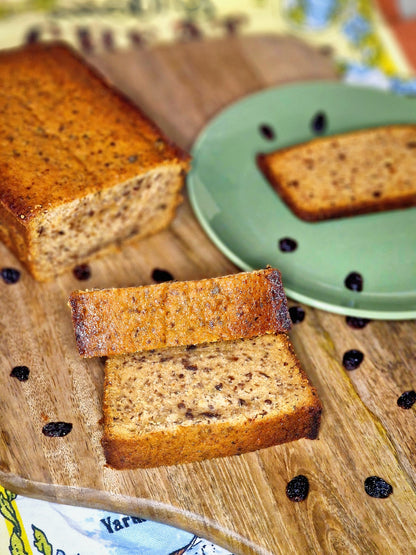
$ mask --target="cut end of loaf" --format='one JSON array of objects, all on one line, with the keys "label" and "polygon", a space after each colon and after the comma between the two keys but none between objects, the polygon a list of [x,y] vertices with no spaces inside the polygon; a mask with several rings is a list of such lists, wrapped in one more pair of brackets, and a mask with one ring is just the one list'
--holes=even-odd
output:
[{"label": "cut end of loaf", "polygon": [[111,188],[87,196],[56,208],[34,218],[31,223],[31,237],[32,259],[29,263],[29,267],[39,281],[45,281],[103,252],[111,246],[118,245],[129,239],[139,239],[158,232],[167,227],[174,217],[176,208],[182,199],[180,193],[184,180],[184,169],[178,164],[166,164],[165,166],[152,170]]},{"label": "cut end of loaf", "polygon": [[110,357],[106,362],[103,406],[104,416],[104,433],[102,441],[108,466],[118,469],[140,468],[187,463],[208,459],[245,453],[303,438],[316,439],[320,425],[321,405],[315,390],[302,370],[286,334],[273,334],[253,338],[187,347],[170,348],[120,357]]}]

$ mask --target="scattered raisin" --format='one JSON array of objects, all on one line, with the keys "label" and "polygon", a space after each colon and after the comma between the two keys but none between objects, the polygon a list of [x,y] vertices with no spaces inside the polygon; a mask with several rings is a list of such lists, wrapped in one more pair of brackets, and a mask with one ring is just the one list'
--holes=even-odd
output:
[{"label": "scattered raisin", "polygon": [[91,276],[91,270],[89,265],[87,264],[81,264],[76,266],[73,270],[73,274],[78,280],[83,281],[88,280]]},{"label": "scattered raisin", "polygon": [[363,329],[371,320],[364,318],[358,317],[346,316],[346,322],[351,328],[358,329]]},{"label": "scattered raisin", "polygon": [[316,134],[321,134],[325,132],[327,125],[327,118],[325,113],[321,111],[322,112],[317,112],[314,116],[311,121],[311,127],[312,131]]},{"label": "scattered raisin", "polygon": [[354,370],[358,368],[362,362],[364,358],[364,354],[360,351],[355,349],[352,349],[344,353],[343,358],[343,365],[345,369],[349,371]]},{"label": "scattered raisin", "polygon": [[292,323],[295,324],[301,323],[304,320],[305,316],[305,312],[303,308],[299,306],[294,306],[289,308],[289,313]]},{"label": "scattered raisin", "polygon": [[398,406],[404,409],[408,409],[412,408],[412,407],[416,401],[416,391],[412,390],[408,390],[410,391],[406,391],[398,398],[397,403]]},{"label": "scattered raisin", "polygon": [[261,134],[264,138],[268,140],[272,140],[275,139],[275,134],[274,130],[271,126],[266,124],[263,124],[259,126],[259,130]]},{"label": "scattered raisin", "polygon": [[353,291],[360,292],[363,290],[363,279],[362,275],[357,272],[352,272],[345,278],[344,282],[345,286],[349,289]]},{"label": "scattered raisin", "polygon": [[79,45],[84,52],[92,52],[93,50],[93,45],[90,32],[88,28],[79,28],[77,31]]},{"label": "scattered raisin", "polygon": [[14,284],[18,282],[20,278],[20,271],[16,269],[12,268],[5,268],[1,269],[1,276],[5,284]]},{"label": "scattered raisin", "polygon": [[297,249],[297,244],[296,240],[293,239],[288,237],[286,237],[279,240],[279,249],[283,252],[292,252]]},{"label": "scattered raisin", "polygon": [[52,437],[63,437],[70,433],[72,429],[72,423],[62,422],[50,422],[42,428],[42,432],[45,436]]},{"label": "scattered raisin", "polygon": [[307,498],[309,491],[309,482],[307,477],[303,475],[298,475],[291,480],[287,485],[286,490],[286,494],[288,498],[292,501],[297,502],[303,501]]},{"label": "scattered raisin", "polygon": [[224,384],[220,383],[214,386],[216,390],[217,389],[218,391],[222,390],[223,386],[223,385]]},{"label": "scattered raisin", "polygon": [[17,378],[20,381],[27,381],[29,377],[30,369],[26,366],[15,366],[12,370],[10,374],[10,376]]},{"label": "scattered raisin", "polygon": [[169,271],[161,269],[155,268],[152,272],[152,279],[155,281],[159,283],[174,280],[173,276]]},{"label": "scattered raisin", "polygon": [[197,346],[193,344],[189,344],[191,345],[187,345],[186,349],[187,351],[189,350],[193,350],[197,348]]},{"label": "scattered raisin", "polygon": [[393,489],[391,485],[381,478],[376,476],[371,476],[366,478],[364,482],[364,487],[367,494],[372,497],[377,498],[386,498],[393,493]]}]

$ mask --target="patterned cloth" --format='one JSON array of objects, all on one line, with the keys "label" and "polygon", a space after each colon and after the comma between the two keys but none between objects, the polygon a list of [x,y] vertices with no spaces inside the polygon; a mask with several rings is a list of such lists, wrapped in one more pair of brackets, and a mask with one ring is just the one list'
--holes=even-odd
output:
[{"label": "patterned cloth", "polygon": [[[289,33],[319,47],[330,49],[344,79],[348,83],[370,85],[404,94],[416,94],[416,82],[413,70],[372,0],[178,0],[174,2],[166,0],[7,0],[0,3],[0,49],[36,40],[63,39],[82,51],[105,50],[129,46],[140,48],[167,41],[201,40],[226,34]],[[102,511],[49,503],[14,494],[0,487],[0,554],[91,555],[180,555],[228,555],[227,551],[187,532],[139,518]]]}]

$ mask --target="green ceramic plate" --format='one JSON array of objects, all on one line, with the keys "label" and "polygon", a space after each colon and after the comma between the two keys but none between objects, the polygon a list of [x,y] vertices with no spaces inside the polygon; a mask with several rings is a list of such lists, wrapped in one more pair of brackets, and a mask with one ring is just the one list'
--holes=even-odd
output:
[{"label": "green ceramic plate", "polygon": [[[347,315],[383,319],[407,319],[416,317],[416,209],[399,210],[316,223],[306,223],[294,216],[273,190],[255,165],[256,153],[269,151],[312,138],[311,121],[318,112],[324,112],[327,119],[326,134],[391,123],[416,123],[416,101],[376,90],[323,81],[282,86],[257,93],[238,102],[225,110],[209,123],[196,142],[193,149],[194,163],[187,183],[192,206],[205,231],[222,252],[243,270],[258,269],[270,265],[281,269],[287,297],[326,310]],[[364,279],[363,292],[352,292],[344,286],[344,279],[352,271],[360,272]],[[296,239],[298,246],[294,252],[284,253],[278,249],[278,240],[285,237]],[[268,139],[258,129],[263,125],[271,126],[276,136]]]}]

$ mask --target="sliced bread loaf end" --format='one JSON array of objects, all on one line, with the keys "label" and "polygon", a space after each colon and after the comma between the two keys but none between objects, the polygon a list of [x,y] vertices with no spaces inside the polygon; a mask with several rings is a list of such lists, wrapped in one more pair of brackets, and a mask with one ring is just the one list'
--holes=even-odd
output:
[{"label": "sliced bread loaf end", "polygon": [[85,357],[117,355],[167,347],[228,340],[286,331],[291,327],[286,298],[279,271],[273,268],[193,281],[174,281],[138,287],[73,292],[69,298],[78,349],[81,355]]}]

